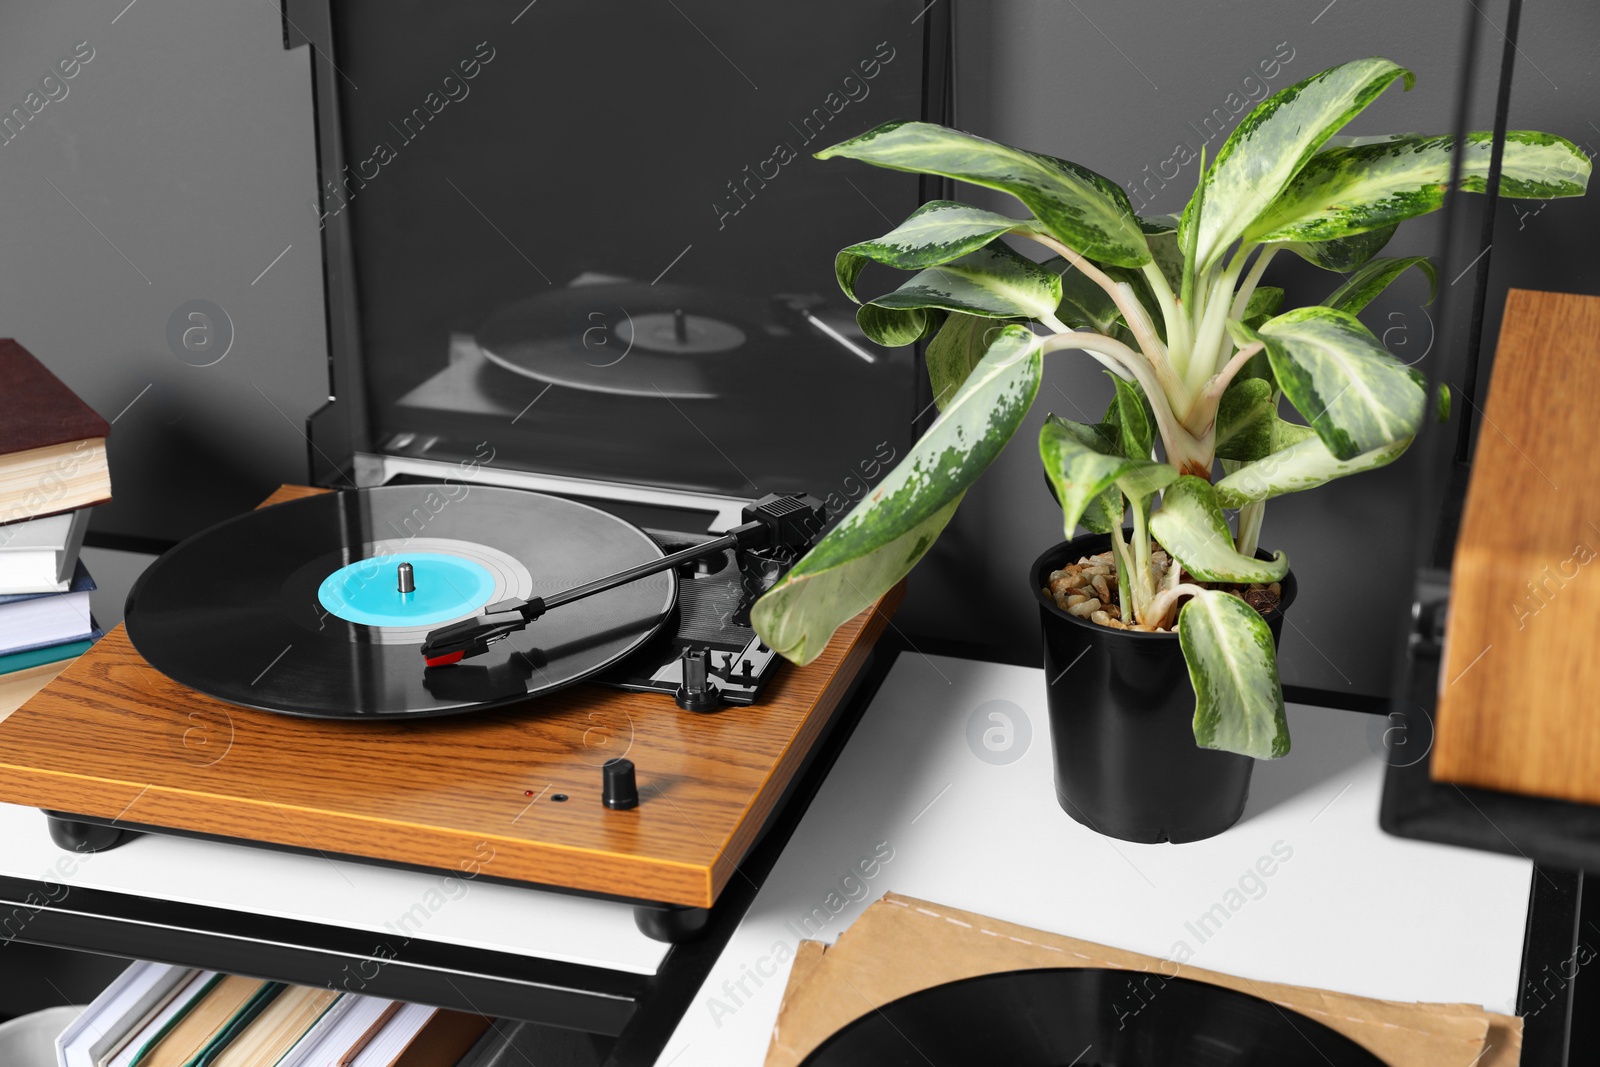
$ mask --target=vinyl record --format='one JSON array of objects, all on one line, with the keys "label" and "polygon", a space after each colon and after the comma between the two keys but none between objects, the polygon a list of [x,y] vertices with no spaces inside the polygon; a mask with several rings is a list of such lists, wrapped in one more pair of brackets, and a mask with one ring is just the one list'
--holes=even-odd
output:
[{"label": "vinyl record", "polygon": [[496,311],[479,329],[475,340],[489,361],[506,370],[536,380],[588,392],[672,399],[710,399],[736,392],[739,379],[746,378],[760,327],[761,308],[746,301],[685,286],[625,284],[571,286],[523,300]]},{"label": "vinyl record", "polygon": [[952,1067],[1166,1067],[1177,1063],[1189,1067],[1383,1067],[1383,1061],[1350,1039],[1320,1023],[1259,998],[1207,983],[1125,970],[1078,968],[1011,971],[949,983],[912,994],[855,1020],[823,1043],[804,1061],[804,1067]]},{"label": "vinyl record", "polygon": [[[427,669],[419,649],[427,633],[501,599],[553,593],[665,554],[643,531],[606,512],[565,499],[510,489],[458,483],[380,487],[314,496],[251,512],[201,532],[172,549],[144,572],[127,599],[127,631],[136,649],[157,670],[184,685],[230,703],[298,716],[359,719],[422,717],[504,705],[571,684],[615,664],[656,634],[676,603],[677,579],[670,571],[564,605],[461,664]],[[400,593],[399,564],[410,563],[414,590]]]}]

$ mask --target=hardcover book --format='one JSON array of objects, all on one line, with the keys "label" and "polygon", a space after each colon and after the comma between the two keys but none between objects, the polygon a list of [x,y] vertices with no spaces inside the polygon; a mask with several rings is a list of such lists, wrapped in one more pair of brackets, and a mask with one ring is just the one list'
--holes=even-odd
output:
[{"label": "hardcover book", "polygon": [[0,594],[34,594],[66,591],[77,564],[89,516],[88,508],[0,526]]},{"label": "hardcover book", "polygon": [[14,339],[0,339],[0,524],[32,520],[110,501],[111,492],[105,445],[110,425]]}]

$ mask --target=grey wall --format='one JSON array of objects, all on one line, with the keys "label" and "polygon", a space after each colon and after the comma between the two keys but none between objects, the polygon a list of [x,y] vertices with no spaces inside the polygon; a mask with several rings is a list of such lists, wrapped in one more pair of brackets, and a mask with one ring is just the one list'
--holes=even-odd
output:
[{"label": "grey wall", "polygon": [[[85,40],[95,55],[0,153],[8,225],[0,265],[0,333],[17,336],[115,424],[110,448],[117,501],[96,515],[95,530],[171,539],[252,505],[276,482],[306,477],[301,421],[326,398],[317,226],[304,207],[315,186],[307,52],[283,52],[275,0],[98,0],[94,3],[10,5],[0,17],[0,108],[21,107],[43,77]],[[1256,90],[1245,78],[1283,47],[1294,50],[1271,90],[1350,57],[1381,53],[1415,68],[1419,86],[1407,95],[1393,88],[1354,128],[1371,132],[1449,128],[1464,13],[1484,18],[1483,82],[1497,71],[1504,1],[1267,0],[1118,3],[1111,0],[960,0],[957,11],[959,124],[987,136],[1071,158],[1122,179],[1159,167],[1179,142],[1198,148],[1210,112]],[[1303,589],[1283,649],[1286,676],[1300,683],[1377,693],[1385,682],[1390,648],[1383,628],[1363,625],[1363,606],[1407,597],[1407,542],[1396,517],[1414,473],[1399,466],[1270,505],[1263,542],[1289,550]],[[1037,413],[977,489],[916,580],[899,625],[909,632],[998,645],[1022,660],[1035,655],[1036,625],[1023,571],[1060,532],[1030,442],[1046,410],[1091,417],[1104,405],[1109,386],[1086,362],[1067,354],[1051,360]],[[1528,0],[1512,121],[1600,145],[1592,57],[1600,15],[1589,0]],[[1508,206],[1494,252],[1494,310],[1506,285],[1592,290],[1600,284],[1591,247],[1600,200],[1556,203],[1523,223]],[[176,308],[200,298],[224,308],[236,333],[230,353],[213,367],[194,367],[172,354],[167,327]],[[1427,350],[1434,327],[1415,278],[1365,315],[1403,359]],[[1268,277],[1305,302],[1319,300],[1338,278],[1280,261]],[[1433,252],[1437,230],[1426,220],[1401,233],[1392,250]],[[1193,164],[1149,208],[1178,208]],[[1490,97],[1479,94],[1478,124],[1491,121]]]},{"label": "grey wall", "polygon": [[[6,222],[0,260],[0,334],[18,338],[114,425],[109,447],[115,502],[96,513],[93,529],[171,539],[251,506],[280,481],[306,477],[302,419],[327,396],[318,229],[305,204],[316,188],[307,54],[282,50],[279,8],[275,1],[97,0],[75,4],[9,3],[0,14],[0,114],[29,107],[29,96],[81,42],[92,57],[70,80],[46,86],[55,95],[0,148],[0,179]],[[225,358],[208,368],[184,363],[169,349],[168,322],[180,305],[203,298],[224,309],[236,335]]]}]

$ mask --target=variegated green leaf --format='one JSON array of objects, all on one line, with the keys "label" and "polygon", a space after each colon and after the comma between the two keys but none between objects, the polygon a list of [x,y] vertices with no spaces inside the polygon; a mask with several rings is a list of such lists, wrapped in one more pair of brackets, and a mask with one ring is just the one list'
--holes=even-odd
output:
[{"label": "variegated green leaf", "polygon": [[1121,521],[1120,496],[1112,503],[1117,478],[1132,469],[1136,462],[1118,454],[1113,427],[1086,425],[1052,415],[1042,426],[1039,439],[1040,456],[1063,513],[1065,535],[1070,539],[1080,521],[1094,533],[1110,532],[1115,510],[1115,521]]},{"label": "variegated green leaf", "polygon": [[1279,452],[1302,441],[1318,437],[1317,432],[1312,428],[1303,424],[1293,423],[1275,417],[1272,430],[1271,452]]},{"label": "variegated green leaf", "polygon": [[[1267,322],[1259,329],[1259,338],[1265,342],[1276,381],[1288,400],[1307,420],[1335,456],[1346,460],[1415,434],[1423,416],[1425,384],[1420,374],[1398,362],[1353,314],[1324,307],[1298,308]],[[1233,327],[1247,336],[1249,328]]]},{"label": "variegated green leaf", "polygon": [[992,244],[951,262],[921,271],[895,291],[869,301],[870,305],[892,311],[913,311],[931,308],[993,318],[1036,318],[1052,314],[1061,302],[1061,279],[1001,244]]},{"label": "variegated green leaf", "polygon": [[1186,474],[1173,482],[1165,491],[1161,509],[1151,516],[1150,529],[1153,537],[1194,576],[1203,581],[1228,582],[1270,582],[1280,580],[1288,571],[1288,558],[1280,551],[1272,561],[1263,561],[1235,552],[1232,536],[1212,485],[1200,478]]},{"label": "variegated green leaf", "polygon": [[1139,220],[1153,258],[1172,290],[1176,292],[1180,289],[1183,270],[1183,250],[1179,240],[1178,229],[1180,220],[1178,215],[1143,217]]},{"label": "variegated green leaf", "polygon": [[1408,269],[1415,267],[1427,277],[1430,287],[1428,303],[1432,303],[1437,291],[1437,273],[1432,261],[1425,256],[1375,258],[1362,267],[1323,301],[1325,306],[1355,314],[1362,310],[1397,278]]},{"label": "variegated green leaf", "polygon": [[1151,403],[1140,385],[1107,372],[1114,386],[1115,394],[1103,418],[1105,426],[1115,434],[1118,450],[1125,458],[1141,462],[1117,477],[1116,488],[1109,493],[1106,511],[1115,513],[1115,521],[1120,526],[1123,510],[1122,497],[1141,502],[1170,484],[1179,473],[1168,464],[1150,461],[1153,451],[1157,422]]},{"label": "variegated green leaf", "polygon": [[1086,425],[1052,415],[1041,429],[1040,450],[1046,473],[1063,511],[1064,528],[1069,538],[1079,523],[1092,532],[1107,533],[1123,519],[1123,495],[1139,500],[1161,490],[1179,475],[1171,466],[1144,458],[1122,455],[1118,427],[1111,425]]},{"label": "variegated green leaf", "polygon": [[880,537],[859,536],[855,539],[864,544],[858,555],[827,566],[816,565],[797,576],[794,569],[756,602],[751,611],[752,626],[767,646],[802,666],[821,653],[838,627],[865,609],[908,574],[932,546],[962,501],[966,490],[957,490],[950,499],[915,521],[896,527],[897,533]]},{"label": "variegated green leaf", "polygon": [[1392,133],[1376,135],[1352,135],[1336,134],[1325,141],[1324,146],[1320,151],[1328,151],[1336,148],[1349,147],[1390,142],[1406,139],[1417,135],[1410,133]]},{"label": "variegated green leaf", "polygon": [[1356,270],[1371,260],[1391,239],[1398,227],[1398,223],[1337,239],[1315,242],[1289,242],[1282,246],[1322,269],[1345,273]]},{"label": "variegated green leaf", "polygon": [[1120,490],[1113,486],[1091,500],[1084,509],[1077,523],[1091,533],[1109,534],[1114,527],[1121,528],[1125,520],[1125,504]]},{"label": "variegated green leaf", "polygon": [[1107,372],[1116,392],[1104,418],[1104,422],[1116,429],[1119,452],[1128,459],[1147,460],[1152,456],[1154,416],[1148,400],[1140,386]]},{"label": "variegated green leaf", "polygon": [[955,261],[921,271],[896,290],[868,302],[857,310],[857,321],[865,334],[880,345],[895,346],[910,344],[940,329],[946,312],[959,312],[992,319],[1031,319],[1052,312],[1060,303],[1060,278],[998,242],[968,254]]},{"label": "variegated green leaf", "polygon": [[1252,225],[1324,143],[1401,76],[1409,90],[1413,73],[1383,58],[1370,58],[1343,64],[1309,77],[1268,97],[1238,123],[1202,180],[1197,196],[1203,196],[1203,210],[1193,218],[1194,199],[1182,218],[1184,234],[1198,223],[1196,266],[1201,272],[1211,266],[1231,243],[1252,229]]},{"label": "variegated green leaf", "polygon": [[1179,612],[1178,631],[1196,700],[1193,729],[1197,745],[1263,759],[1280,758],[1290,751],[1290,740],[1271,629],[1259,613],[1240,598],[1221,591],[1207,590],[1190,599]]},{"label": "variegated green leaf", "polygon": [[[1085,506],[1077,523],[1084,529],[1093,533],[1110,534],[1114,528],[1122,529],[1126,516],[1126,503],[1120,487],[1121,478],[1093,498]],[[1114,440],[1117,428],[1109,425],[1099,425],[1092,428],[1097,432]],[[1133,469],[1127,468],[1123,477]],[[1069,537],[1071,528],[1067,527]]]},{"label": "variegated green leaf", "polygon": [[939,417],[903,460],[752,608],[752,625],[766,645],[798,664],[809,662],[823,650],[835,629],[870,605],[906,575],[932,544],[967,488],[993,461],[1021,423],[1038,390],[1043,365],[1037,338],[1021,326],[1007,325],[998,334],[984,356]]},{"label": "variegated green leaf", "polygon": [[1217,458],[1241,461],[1257,460],[1271,451],[1273,425],[1276,418],[1276,405],[1273,399],[1274,389],[1271,383],[1260,378],[1244,378],[1235,380],[1221,396],[1217,412],[1214,451]]},{"label": "variegated green leaf", "polygon": [[1214,485],[1217,501],[1225,508],[1239,508],[1253,501],[1264,500],[1317,487],[1335,479],[1385,466],[1401,455],[1410,444],[1411,438],[1405,438],[1349,460],[1340,460],[1332,454],[1314,432],[1282,422],[1281,426],[1305,431],[1305,437],[1228,474]]},{"label": "variegated green leaf", "polygon": [[[1252,293],[1244,310],[1242,324],[1252,330],[1257,329],[1276,314],[1283,300],[1284,292],[1280,287],[1258,286]],[[1270,383],[1275,390],[1276,384],[1267,352],[1263,349],[1250,358],[1235,376],[1235,381],[1247,379],[1258,379]]]},{"label": "variegated green leaf", "polygon": [[926,350],[925,359],[935,403],[940,410],[953,398],[972,370],[977,366],[1000,331],[1009,321],[978,317],[958,312],[949,314]]},{"label": "variegated green leaf", "polygon": [[1259,286],[1251,293],[1242,316],[1243,322],[1254,327],[1275,315],[1283,300],[1284,292],[1283,288],[1268,286]]},{"label": "variegated green leaf", "polygon": [[1178,470],[1169,464],[1157,462],[1146,462],[1132,468],[1117,479],[1117,489],[1120,495],[1132,500],[1142,501],[1167,487],[1180,477]]},{"label": "variegated green leaf", "polygon": [[1010,193],[1023,202],[1046,228],[1064,243],[1097,262],[1136,268],[1152,259],[1125,191],[1115,182],[1077,164],[1003,145],[967,133],[924,122],[891,122],[817,153],[817,159],[850,158],[891,169],[942,176]]},{"label": "variegated green leaf", "polygon": [[[1452,136],[1409,137],[1331,149],[1314,156],[1245,232],[1245,240],[1268,242],[1326,240],[1384,227],[1433,211],[1442,205],[1449,182],[1456,141]],[[1505,137],[1500,190],[1501,197],[1549,199],[1583,194],[1590,172],[1590,161],[1577,146],[1561,137],[1532,131],[1509,131]],[[1469,133],[1463,154],[1461,190],[1484,192],[1493,148],[1492,132]]]},{"label": "variegated green leaf", "polygon": [[1029,232],[1036,225],[1032,219],[1016,219],[956,202],[939,200],[930,202],[919,208],[901,224],[883,236],[847,247],[837,254],[835,266],[837,280],[847,296],[856,301],[855,284],[866,264],[872,261],[905,270],[918,270],[950,262],[984,246],[1003,234],[1014,231]]},{"label": "variegated green leaf", "polygon": [[856,310],[857,323],[865,335],[878,344],[893,347],[909,345],[938,330],[944,321],[944,312],[936,309],[888,309],[867,303]]}]

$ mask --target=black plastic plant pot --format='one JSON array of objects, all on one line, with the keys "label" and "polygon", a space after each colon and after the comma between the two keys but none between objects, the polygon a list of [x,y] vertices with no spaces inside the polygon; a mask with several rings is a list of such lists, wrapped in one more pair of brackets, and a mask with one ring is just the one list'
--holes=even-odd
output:
[{"label": "black plastic plant pot", "polygon": [[[1239,819],[1246,803],[1254,759],[1197,746],[1192,728],[1195,697],[1177,634],[1115,630],[1072,615],[1057,607],[1046,589],[1051,571],[1109,549],[1110,535],[1086,535],[1054,546],[1035,561],[1030,577],[1040,605],[1057,800],[1074,820],[1104,835],[1138,843],[1191,842],[1221,834]],[[1266,618],[1276,644],[1280,636],[1283,612],[1295,598],[1296,582],[1292,572],[1281,581],[1281,602]]]}]

